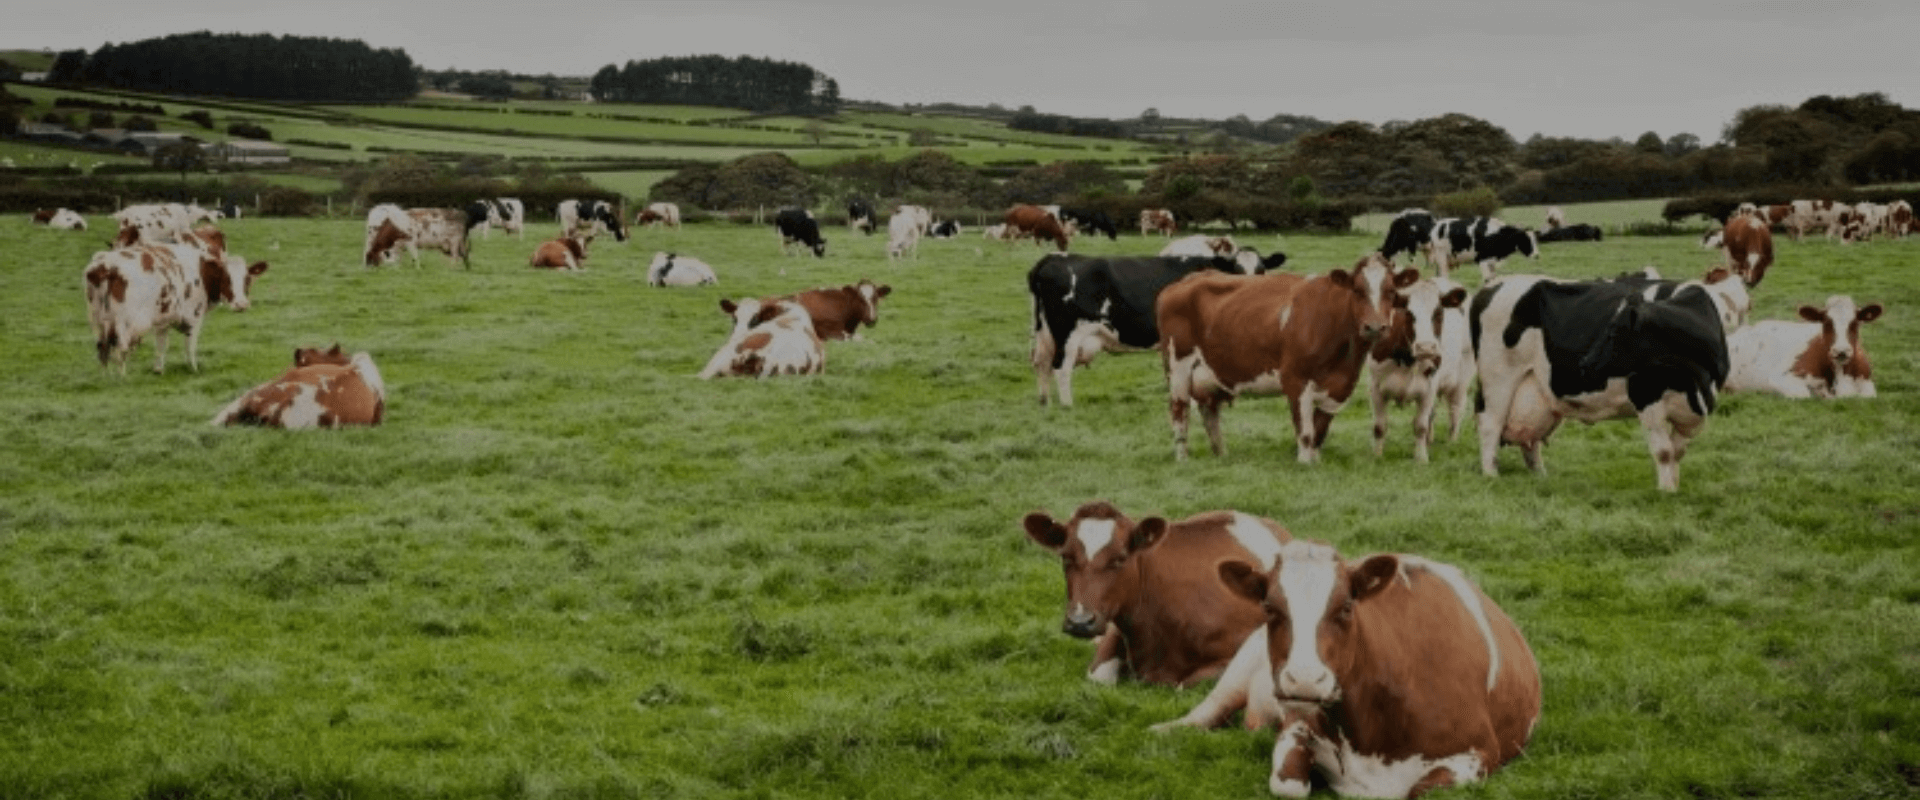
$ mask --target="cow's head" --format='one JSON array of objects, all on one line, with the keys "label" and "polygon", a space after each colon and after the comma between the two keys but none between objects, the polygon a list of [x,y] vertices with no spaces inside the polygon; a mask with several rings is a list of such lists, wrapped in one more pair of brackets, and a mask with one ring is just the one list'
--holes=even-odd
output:
[{"label": "cow's head", "polygon": [[863,277],[858,283],[847,287],[854,295],[858,297],[861,305],[861,322],[870,327],[877,325],[877,307],[880,300],[890,294],[891,289],[890,285],[877,285]]},{"label": "cow's head", "polygon": [[391,252],[395,245],[410,237],[390,220],[383,220],[368,245],[368,249],[364,256],[364,264],[370,267],[378,265],[391,257]]},{"label": "cow's head", "polygon": [[1397,345],[1404,343],[1410,351],[1419,374],[1429,376],[1436,372],[1442,359],[1442,348],[1439,334],[1443,326],[1443,316],[1447,309],[1458,309],[1467,298],[1467,290],[1450,280],[1442,278],[1417,281],[1396,297],[1392,330],[1384,341]]},{"label": "cow's head", "polygon": [[1392,313],[1397,304],[1399,291],[1417,282],[1421,276],[1416,268],[1395,272],[1390,261],[1376,252],[1369,254],[1356,263],[1352,272],[1335,269],[1326,276],[1332,285],[1349,293],[1350,308],[1358,319],[1360,336],[1370,344],[1386,335],[1392,321]]},{"label": "cow's head", "polygon": [[1724,246],[1725,238],[1725,227],[1712,229],[1704,233],[1701,239],[1701,245],[1703,249],[1711,250],[1718,249]]},{"label": "cow's head", "polygon": [[328,350],[322,350],[318,348],[296,348],[293,359],[295,367],[302,367],[319,364],[328,365],[346,365],[350,363],[350,357],[343,352],[340,346],[336,341]]},{"label": "cow's head", "polygon": [[1345,694],[1338,678],[1355,670],[1358,633],[1356,608],[1385,590],[1399,575],[1401,567],[1396,555],[1375,555],[1357,564],[1349,564],[1328,544],[1297,539],[1283,546],[1272,570],[1262,571],[1259,567],[1236,559],[1224,561],[1218,567],[1220,578],[1230,591],[1260,604],[1267,614],[1268,646],[1276,696],[1279,700],[1327,705],[1339,702]]},{"label": "cow's head", "polygon": [[224,303],[235,311],[244,311],[250,308],[250,289],[254,278],[268,269],[267,262],[256,262],[250,265],[238,255],[228,254],[221,256],[200,252],[201,277],[210,301]]},{"label": "cow's head", "polygon": [[140,228],[132,223],[123,221],[111,243],[114,248],[129,247],[140,241]]},{"label": "cow's head", "polygon": [[722,312],[735,321],[729,340],[738,340],[745,337],[748,331],[760,324],[773,319],[790,310],[792,303],[772,298],[744,298],[737,302],[722,297],[719,303]]},{"label": "cow's head", "polygon": [[1752,301],[1745,278],[1726,267],[1722,266],[1711,269],[1701,280],[1719,311],[1724,332],[1730,332],[1746,324],[1752,307]]},{"label": "cow's head", "polygon": [[1859,337],[1859,328],[1862,323],[1874,321],[1882,315],[1883,307],[1876,303],[1858,308],[1849,296],[1835,295],[1828,298],[1824,309],[1808,305],[1801,306],[1798,313],[1804,320],[1821,324],[1820,343],[1825,345],[1829,356],[1835,364],[1843,368],[1864,352]]},{"label": "cow's head", "polygon": [[1138,570],[1130,569],[1135,557],[1160,543],[1168,527],[1163,517],[1149,517],[1136,524],[1106,502],[1093,502],[1082,505],[1066,523],[1058,522],[1042,510],[1029,513],[1022,522],[1029,538],[1059,555],[1068,588],[1062,627],[1066,634],[1081,638],[1093,638],[1103,633],[1112,619],[1138,589]]},{"label": "cow's head", "polygon": [[628,240],[628,233],[619,216],[614,210],[612,206],[604,201],[596,201],[593,207],[593,217],[607,226],[613,233],[617,241],[624,242]]}]

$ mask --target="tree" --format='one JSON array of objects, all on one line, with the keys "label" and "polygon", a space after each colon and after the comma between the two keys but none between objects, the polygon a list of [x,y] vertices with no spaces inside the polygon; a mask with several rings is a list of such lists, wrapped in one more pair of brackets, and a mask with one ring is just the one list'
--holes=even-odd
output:
[{"label": "tree", "polygon": [[153,167],[179,171],[182,195],[186,190],[186,175],[188,171],[199,172],[205,171],[208,161],[205,151],[201,147],[199,141],[190,137],[161,146],[155,152],[152,159]]},{"label": "tree", "polygon": [[61,51],[57,56],[49,71],[47,79],[49,83],[72,83],[78,81],[87,61],[87,51],[83,49]]},{"label": "tree", "polygon": [[[1161,120],[1161,115],[1157,108],[1153,107],[1149,107],[1142,112],[1139,117],[1141,123],[1149,126],[1158,124]],[[1022,107],[1026,109],[1031,107]]]},{"label": "tree", "polygon": [[1661,137],[1654,131],[1646,131],[1635,141],[1634,149],[1640,152],[1655,155],[1663,155],[1665,151],[1665,144]]},{"label": "tree", "polygon": [[1701,142],[1698,136],[1690,133],[1681,132],[1669,137],[1663,145],[1663,150],[1666,155],[1673,158],[1680,158],[1697,151],[1701,148]]}]

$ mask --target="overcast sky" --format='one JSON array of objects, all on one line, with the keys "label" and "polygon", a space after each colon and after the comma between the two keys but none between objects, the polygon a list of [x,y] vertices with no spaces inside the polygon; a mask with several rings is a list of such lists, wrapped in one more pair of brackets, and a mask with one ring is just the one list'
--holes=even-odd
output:
[{"label": "overcast sky", "polygon": [[1489,120],[1523,141],[1533,134],[1601,138],[1690,132],[1711,143],[1737,110],[1756,104],[1796,105],[1812,96],[1882,92],[1901,106],[1920,107],[1920,81],[1908,67],[1920,21],[1916,0],[1824,0],[1818,3],[1616,0],[1563,3],[1546,0],[1435,0],[1428,2],[1229,0],[947,0],[931,3],[848,0],[563,0],[547,3],[334,0],[289,4],[251,0],[168,3],[135,14],[125,2],[66,0],[8,16],[0,48],[85,49],[196,30],[336,37],[404,50],[422,67],[588,76],[607,64],[672,55],[751,55],[806,63],[839,81],[843,98],[897,103],[994,103],[1065,115],[1125,118],[1154,107],[1164,116],[1266,118],[1277,113],[1377,123],[1459,112]]}]

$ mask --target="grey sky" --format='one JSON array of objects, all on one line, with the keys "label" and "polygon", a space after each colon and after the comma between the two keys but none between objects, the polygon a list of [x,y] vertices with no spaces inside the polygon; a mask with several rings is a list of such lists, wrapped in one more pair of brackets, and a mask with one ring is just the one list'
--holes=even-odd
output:
[{"label": "grey sky", "polygon": [[1920,108],[1920,83],[1902,70],[1920,22],[1920,3],[1909,0],[1832,0],[1815,4],[1626,0],[1437,0],[1430,2],[1174,0],[1104,2],[1027,0],[915,2],[736,0],[564,0],[550,4],[339,1],[294,4],[233,0],[171,4],[161,13],[129,13],[124,2],[46,2],[8,20],[0,48],[87,48],[191,31],[290,34],[360,39],[375,47],[403,48],[423,67],[587,75],[606,65],[670,55],[753,55],[806,63],[838,80],[844,97],[898,103],[991,103],[1075,116],[1131,117],[1152,106],[1166,116],[1266,118],[1278,112],[1376,123],[1460,112],[1487,119],[1522,140],[1535,133],[1592,138],[1690,132],[1711,143],[1739,108],[1765,103],[1795,105],[1812,96],[1882,92],[1899,104]]}]

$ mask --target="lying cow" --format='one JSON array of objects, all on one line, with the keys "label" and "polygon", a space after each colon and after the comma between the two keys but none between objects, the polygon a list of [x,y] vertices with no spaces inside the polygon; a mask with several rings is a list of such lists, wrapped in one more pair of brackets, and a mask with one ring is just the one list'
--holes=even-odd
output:
[{"label": "lying cow", "polygon": [[1567,242],[1598,242],[1603,240],[1603,231],[1596,226],[1585,223],[1578,223],[1573,225],[1555,227],[1537,233],[1537,241],[1541,244]]},{"label": "lying cow", "polygon": [[796,302],[808,313],[817,337],[823,340],[844,340],[859,339],[858,328],[863,324],[871,328],[877,324],[878,303],[892,292],[890,285],[876,284],[863,277],[859,282],[838,287],[823,287],[799,292],[779,299]]},{"label": "lying cow", "polygon": [[710,285],[717,284],[717,276],[711,267],[699,259],[668,252],[657,252],[648,270],[648,285],[653,287]]},{"label": "lying cow", "polygon": [[1860,325],[1879,319],[1884,309],[1879,303],[1858,307],[1850,296],[1829,296],[1824,307],[1801,305],[1799,315],[1805,322],[1763,321],[1727,334],[1731,368],[1725,390],[1771,392],[1793,398],[1876,397],[1870,362],[1860,336]]},{"label": "lying cow", "polygon": [[1259,605],[1236,595],[1214,578],[1218,562],[1237,559],[1267,564],[1291,537],[1278,522],[1233,511],[1213,511],[1172,523],[1156,515],[1135,522],[1106,502],[1085,503],[1064,523],[1040,510],[1027,514],[1021,523],[1031,541],[1059,555],[1066,579],[1067,597],[1062,630],[1072,637],[1096,640],[1095,655],[1086,675],[1092,681],[1111,685],[1124,675],[1149,683],[1184,686],[1219,675],[1247,636],[1265,621]]},{"label": "lying cow", "polygon": [[1233,259],[1240,267],[1243,274],[1261,274],[1283,266],[1288,258],[1285,254],[1277,252],[1269,256],[1262,257],[1256,249],[1239,245],[1229,236],[1193,235],[1174,240],[1161,249],[1158,255],[1162,257],[1196,257]]},{"label": "lying cow", "polygon": [[1368,355],[1370,399],[1374,422],[1374,452],[1377,457],[1384,453],[1389,405],[1413,403],[1416,407],[1413,422],[1416,461],[1427,464],[1436,407],[1444,400],[1449,411],[1450,441],[1458,441],[1475,369],[1467,321],[1462,306],[1468,295],[1465,289],[1447,278],[1419,280],[1400,293],[1388,333],[1375,343]]},{"label": "lying cow", "polygon": [[385,381],[369,354],[360,351],[348,357],[335,344],[330,350],[306,349],[296,350],[294,367],[274,380],[254,388],[224,408],[212,420],[213,426],[252,425],[292,430],[354,426],[378,426],[384,418]]},{"label": "lying cow", "polygon": [[1327,544],[1294,539],[1271,560],[1225,560],[1218,565],[1219,580],[1235,594],[1264,608],[1267,622],[1249,636],[1209,695],[1183,718],[1155,727],[1218,727],[1235,710],[1256,700],[1274,704],[1283,714],[1271,759],[1269,791],[1281,797],[1307,797],[1317,770],[1335,793],[1360,797],[1413,798],[1437,788],[1477,782],[1523,753],[1544,707],[1538,664],[1516,623],[1456,567],[1411,555],[1381,554],[1350,562]]},{"label": "lying cow", "polygon": [[126,373],[126,361],[131,350],[148,333],[155,335],[155,373],[163,373],[169,329],[185,332],[190,369],[197,372],[197,346],[200,332],[211,304],[222,301],[237,312],[249,309],[251,281],[269,268],[265,261],[249,265],[237,255],[216,256],[190,244],[135,246],[96,253],[83,274],[90,323],[95,336],[98,361],[105,367],[116,367],[123,377]]},{"label": "lying cow", "polygon": [[735,322],[729,337],[698,376],[703,379],[725,376],[748,376],[762,378],[771,376],[816,374],[824,369],[825,350],[805,308],[796,301],[772,298],[755,299],[749,298],[737,302],[722,298],[719,308]]},{"label": "lying cow", "polygon": [[577,237],[567,236],[542,243],[531,256],[529,263],[531,267],[575,271],[583,270],[583,263],[588,257],[587,241]]},{"label": "lying cow", "polygon": [[42,210],[36,212],[32,218],[32,223],[45,225],[51,229],[57,229],[83,231],[87,230],[87,222],[79,213],[63,207],[48,211]]}]

